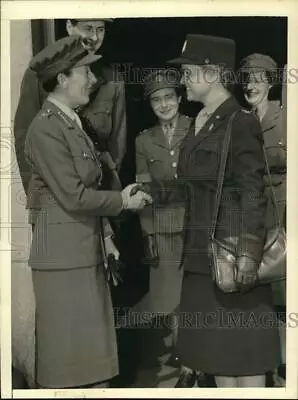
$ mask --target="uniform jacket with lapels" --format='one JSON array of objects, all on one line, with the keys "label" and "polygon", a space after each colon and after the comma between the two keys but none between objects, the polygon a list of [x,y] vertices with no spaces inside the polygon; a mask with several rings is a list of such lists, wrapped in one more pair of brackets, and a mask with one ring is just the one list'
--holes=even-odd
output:
[{"label": "uniform jacket with lapels", "polygon": [[32,171],[28,194],[28,207],[40,209],[37,216],[31,249],[29,263],[32,268],[40,269],[73,268],[85,267],[101,263],[102,257],[99,236],[101,232],[101,217],[118,215],[122,207],[121,192],[102,190],[102,169],[91,141],[83,130],[54,104],[46,99],[41,110],[33,120],[29,129],[25,145],[25,154]]},{"label": "uniform jacket with lapels", "polygon": [[162,203],[174,199],[185,198],[187,202],[185,247],[184,252],[184,270],[205,274],[209,274],[208,246],[214,208],[215,197],[218,181],[218,175],[224,137],[229,119],[235,110],[239,110],[233,123],[231,137],[219,214],[216,230],[216,237],[221,238],[236,236],[240,239],[237,251],[238,255],[247,255],[253,259],[260,260],[263,250],[265,230],[264,225],[265,221],[266,201],[264,195],[264,173],[265,165],[262,147],[262,132],[260,124],[257,119],[248,112],[242,111],[236,100],[232,96],[221,104],[212,114],[195,136],[194,129],[194,122],[180,148],[180,154],[178,166],[178,179],[161,183],[155,182],[153,188],[158,202]]},{"label": "uniform jacket with lapels", "polygon": [[[180,146],[189,129],[191,121],[189,117],[180,114],[177,120],[176,126],[171,143],[169,144],[160,124],[157,124],[151,128],[147,129],[140,133],[136,140],[136,169],[137,173],[136,178],[136,182],[149,182],[153,179],[158,180],[169,180],[176,179]],[[183,202],[173,201],[159,207],[151,206],[147,206],[140,212],[141,224],[144,235],[155,233],[175,233],[183,231],[184,218],[185,212],[185,206]]]}]

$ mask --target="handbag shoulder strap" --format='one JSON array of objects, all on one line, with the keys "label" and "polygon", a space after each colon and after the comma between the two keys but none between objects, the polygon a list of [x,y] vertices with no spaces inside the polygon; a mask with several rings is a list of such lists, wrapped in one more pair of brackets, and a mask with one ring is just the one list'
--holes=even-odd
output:
[{"label": "handbag shoulder strap", "polygon": [[225,172],[228,154],[230,142],[232,128],[232,124],[235,117],[239,110],[236,110],[231,116],[228,122],[227,128],[224,136],[222,153],[220,163],[218,177],[218,182],[215,199],[214,211],[211,228],[210,236],[213,241],[218,217],[220,203]]}]

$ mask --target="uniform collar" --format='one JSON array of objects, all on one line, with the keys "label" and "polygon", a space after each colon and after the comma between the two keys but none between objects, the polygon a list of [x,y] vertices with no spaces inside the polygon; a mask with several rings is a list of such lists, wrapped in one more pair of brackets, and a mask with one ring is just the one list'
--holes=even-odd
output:
[{"label": "uniform collar", "polygon": [[79,117],[75,111],[67,105],[63,103],[56,98],[50,94],[47,98],[47,101],[53,104],[58,108],[70,119],[78,124],[81,129],[82,127],[82,125]]},{"label": "uniform collar", "polygon": [[277,120],[280,116],[281,112],[281,106],[279,101],[271,101],[270,100],[268,109],[261,123],[263,131],[267,131],[275,125]]},{"label": "uniform collar", "polygon": [[229,116],[235,111],[241,109],[240,105],[232,94],[229,98],[224,101],[214,110],[212,114],[200,130],[196,136],[194,135],[195,125],[195,118],[193,121],[192,125],[190,129],[190,136],[191,140],[194,140],[194,144],[198,144],[208,137],[222,125],[228,116]]}]

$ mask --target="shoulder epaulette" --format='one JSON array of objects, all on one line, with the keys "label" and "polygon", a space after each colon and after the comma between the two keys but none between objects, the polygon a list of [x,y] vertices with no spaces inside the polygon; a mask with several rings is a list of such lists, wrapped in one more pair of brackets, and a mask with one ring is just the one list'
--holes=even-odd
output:
[{"label": "shoulder epaulette", "polygon": [[148,128],[143,130],[140,132],[140,135],[142,135],[146,133],[150,132],[150,128],[149,130]]}]

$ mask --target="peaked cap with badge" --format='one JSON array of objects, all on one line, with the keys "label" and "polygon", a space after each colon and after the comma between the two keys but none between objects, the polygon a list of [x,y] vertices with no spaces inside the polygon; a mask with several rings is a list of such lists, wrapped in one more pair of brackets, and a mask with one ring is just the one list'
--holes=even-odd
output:
[{"label": "peaked cap with badge", "polygon": [[42,83],[46,83],[60,73],[79,66],[88,65],[96,61],[102,57],[101,55],[96,55],[88,52],[88,51],[84,46],[84,39],[77,35],[72,35],[56,41],[47,46],[34,57],[32,59],[29,66],[36,74],[38,78]]}]

